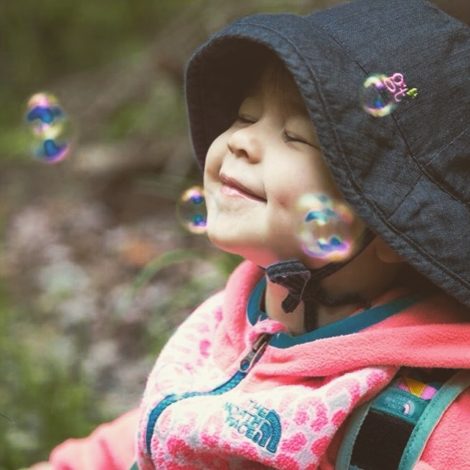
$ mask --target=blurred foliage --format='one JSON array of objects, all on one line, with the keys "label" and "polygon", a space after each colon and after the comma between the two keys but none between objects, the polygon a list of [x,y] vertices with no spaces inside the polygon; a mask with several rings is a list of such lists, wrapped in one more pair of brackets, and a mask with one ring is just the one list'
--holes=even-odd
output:
[{"label": "blurred foliage", "polygon": [[[46,0],[42,2],[24,0],[20,2],[5,0],[0,5],[0,65],[2,72],[2,84],[0,94],[3,110],[0,116],[0,160],[13,159],[29,162],[28,131],[23,122],[27,99],[34,93],[41,91],[51,91],[57,95],[63,105],[74,99],[62,85],[72,80],[75,95],[80,99],[82,93],[89,88],[91,93],[85,96],[84,101],[89,99],[91,107],[99,97],[100,89],[93,89],[96,76],[109,74],[110,79],[114,72],[106,68],[125,68],[142,60],[142,51],[157,36],[157,32],[188,5],[188,1],[112,0],[75,2],[59,0]],[[115,99],[115,106],[107,120],[99,123],[100,138],[107,140],[134,134],[141,135],[157,129],[164,136],[174,128],[181,132],[183,106],[179,90],[170,89],[163,75],[148,92],[144,89],[144,96],[123,100]],[[96,123],[93,117],[86,116],[92,126]]]},{"label": "blurred foliage", "polygon": [[[155,36],[155,32],[187,2],[164,0],[156,1],[142,0],[103,0],[99,2],[92,0],[82,0],[78,2],[59,0],[44,0],[40,2],[32,0],[13,1],[5,0],[1,2],[0,29],[2,84],[0,95],[3,111],[0,115],[0,129],[12,130],[21,119],[27,97],[34,92],[46,89],[64,77],[90,70],[126,56],[136,54],[145,43]],[[5,155],[0,146],[0,158]]]},{"label": "blurred foliage", "polygon": [[89,389],[82,380],[79,360],[77,356],[72,364],[65,360],[66,355],[58,355],[53,347],[45,349],[35,334],[47,334],[48,341],[61,341],[41,328],[30,328],[33,321],[29,312],[19,310],[8,303],[4,286],[0,285],[0,353],[2,372],[2,384],[0,391],[0,470],[17,469],[47,455],[44,451],[63,439],[63,430],[67,429],[69,436],[86,434],[97,424],[108,418],[99,413],[100,406],[94,400]]}]

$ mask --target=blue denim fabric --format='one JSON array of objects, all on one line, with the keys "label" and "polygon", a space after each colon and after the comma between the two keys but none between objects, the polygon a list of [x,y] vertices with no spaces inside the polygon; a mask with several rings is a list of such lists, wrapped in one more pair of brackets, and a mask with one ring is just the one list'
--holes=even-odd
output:
[{"label": "blue denim fabric", "polygon": [[[260,14],[240,19],[214,35],[195,52],[187,67],[186,90],[191,136],[196,156],[202,167],[210,142],[233,122],[243,92],[256,75],[269,49],[280,58],[293,76],[316,128],[327,164],[347,200],[365,222],[421,273],[470,308],[470,249],[467,242],[470,229],[470,28],[424,0],[358,0],[344,5],[305,16],[286,14]],[[377,119],[363,111],[359,96],[364,79],[374,73],[403,73],[409,88],[418,88],[418,98],[404,101],[391,115]]]}]

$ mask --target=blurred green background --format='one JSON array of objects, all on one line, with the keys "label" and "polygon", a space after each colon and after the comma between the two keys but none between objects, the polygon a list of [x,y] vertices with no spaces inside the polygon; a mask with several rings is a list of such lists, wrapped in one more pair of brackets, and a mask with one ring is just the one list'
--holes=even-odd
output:
[{"label": "blurred green background", "polygon": [[[189,144],[183,95],[183,68],[192,51],[212,33],[231,20],[250,13],[286,11],[304,13],[339,3],[343,0],[236,0],[99,0],[41,0],[1,0],[0,5],[0,103],[0,285],[0,470],[18,469],[47,458],[51,449],[66,438],[87,435],[95,426],[137,405],[154,358],[173,330],[201,300],[222,287],[228,274],[240,260],[213,250],[205,238],[183,230],[174,212],[182,191],[201,180]],[[28,97],[43,90],[56,95],[69,117],[73,137],[70,157],[58,165],[46,165],[31,157],[31,131],[23,124]]]}]

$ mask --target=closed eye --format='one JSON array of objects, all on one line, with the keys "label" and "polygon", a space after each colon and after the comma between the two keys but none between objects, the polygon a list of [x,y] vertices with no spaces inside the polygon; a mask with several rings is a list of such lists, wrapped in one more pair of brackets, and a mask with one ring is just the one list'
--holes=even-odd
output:
[{"label": "closed eye", "polygon": [[317,148],[316,146],[309,142],[305,139],[295,134],[289,133],[291,132],[284,131],[283,134],[284,141],[289,142],[296,142],[308,145]]},{"label": "closed eye", "polygon": [[256,122],[256,119],[251,116],[244,114],[239,114],[236,119],[236,123],[237,122],[245,124],[252,124]]}]

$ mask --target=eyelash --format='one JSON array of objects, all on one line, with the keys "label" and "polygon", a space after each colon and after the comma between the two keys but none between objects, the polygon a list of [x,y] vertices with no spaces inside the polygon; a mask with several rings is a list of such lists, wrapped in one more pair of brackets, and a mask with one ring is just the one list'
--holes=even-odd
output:
[{"label": "eyelash", "polygon": [[242,115],[238,115],[236,121],[246,124],[252,124],[256,122],[256,120],[252,118]]},{"label": "eyelash", "polygon": [[[296,142],[301,143],[306,145],[310,145],[308,142],[294,135],[293,135],[286,131],[283,131],[283,138],[285,142]],[[254,124],[256,121],[256,119],[242,115],[238,115],[236,121],[237,121],[243,124]]]},{"label": "eyelash", "polygon": [[295,142],[302,143],[307,145],[311,145],[309,143],[302,139],[296,136],[294,136],[285,131],[283,133],[284,140],[287,142]]}]

